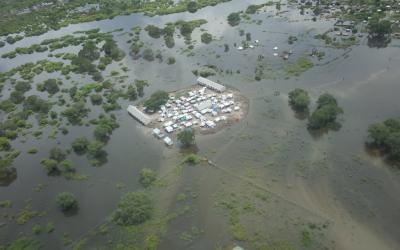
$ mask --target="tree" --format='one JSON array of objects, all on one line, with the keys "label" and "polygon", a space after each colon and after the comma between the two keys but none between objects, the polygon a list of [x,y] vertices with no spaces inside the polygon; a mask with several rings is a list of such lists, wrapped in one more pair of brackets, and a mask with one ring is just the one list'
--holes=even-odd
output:
[{"label": "tree", "polygon": [[131,85],[129,85],[127,89],[126,96],[131,101],[135,101],[137,99],[138,95],[137,91],[135,86]]},{"label": "tree", "polygon": [[27,111],[31,110],[34,112],[42,113],[43,114],[47,114],[51,108],[52,104],[44,100],[37,96],[33,95],[25,99],[24,103],[23,104],[24,110]]},{"label": "tree", "polygon": [[59,208],[64,212],[70,211],[71,210],[77,208],[78,204],[78,202],[74,194],[73,194],[69,192],[61,192],[63,193],[59,193],[56,197],[56,202]]},{"label": "tree", "polygon": [[41,162],[41,163],[46,171],[47,174],[50,175],[55,175],[59,173],[58,164],[59,163],[55,160],[51,159],[43,159]]},{"label": "tree", "polygon": [[90,98],[93,105],[100,105],[102,102],[102,96],[99,94],[95,93],[91,95]]},{"label": "tree", "polygon": [[145,106],[146,110],[150,110],[154,111],[157,110],[168,101],[169,97],[169,95],[167,92],[163,91],[156,91],[151,95],[149,99],[147,99],[144,103],[144,108]]},{"label": "tree", "polygon": [[183,147],[190,147],[190,146],[195,144],[195,133],[193,129],[186,129],[177,134],[177,138]]},{"label": "tree", "polygon": [[29,82],[25,81],[18,81],[15,86],[15,90],[18,91],[25,93],[26,92],[30,90],[31,88],[31,86]]},{"label": "tree", "polygon": [[312,114],[309,118],[309,122],[308,125],[310,129],[318,129],[326,126],[334,122],[339,114],[343,113],[343,110],[337,105],[337,101],[336,100],[331,94],[326,93],[322,95],[318,98],[317,104],[318,104],[317,108]]},{"label": "tree", "polygon": [[42,247],[40,243],[38,241],[31,238],[25,237],[20,237],[14,241],[8,246],[7,250],[38,250],[42,249]]},{"label": "tree", "polygon": [[150,37],[155,38],[159,38],[163,33],[163,29],[158,28],[157,26],[151,25],[147,25],[145,28],[145,29],[148,33]]},{"label": "tree", "polygon": [[142,186],[146,188],[150,187],[156,180],[157,178],[157,174],[152,170],[147,168],[143,168],[140,172],[140,174],[139,181]]},{"label": "tree", "polygon": [[85,108],[85,104],[82,102],[77,102],[72,105],[72,106],[68,108],[63,112],[62,111],[62,115],[66,117],[71,124],[76,124],[80,123],[83,117],[87,116],[89,110]]},{"label": "tree", "polygon": [[328,93],[325,93],[321,95],[317,101],[318,106],[316,107],[319,108],[320,108],[324,106],[329,105],[337,106],[337,101],[332,95]]},{"label": "tree", "polygon": [[60,162],[66,158],[66,154],[59,148],[55,147],[50,150],[50,159],[52,159],[58,162]]},{"label": "tree", "polygon": [[142,55],[145,60],[149,61],[153,61],[154,59],[154,53],[152,49],[150,48],[146,48],[143,52],[143,54]]},{"label": "tree", "polygon": [[119,225],[126,226],[137,225],[141,224],[151,218],[153,207],[152,202],[146,193],[142,192],[129,192],[124,194],[118,204],[117,208],[114,212],[112,217],[114,222]]},{"label": "tree", "polygon": [[209,44],[212,40],[212,35],[209,33],[206,32],[202,34],[201,37],[201,42],[206,43],[204,44]]},{"label": "tree", "polygon": [[11,146],[8,139],[5,137],[0,137],[0,151],[7,151],[11,149]]},{"label": "tree", "polygon": [[139,96],[142,97],[144,94],[144,87],[149,86],[148,81],[146,80],[135,80],[135,85]]},{"label": "tree", "polygon": [[94,131],[94,135],[96,139],[96,140],[103,141],[103,142],[108,140],[110,135],[112,131],[112,128],[109,127],[104,125],[97,125]]},{"label": "tree", "polygon": [[197,2],[193,1],[189,1],[191,2],[188,2],[187,6],[187,10],[191,13],[195,13],[197,11],[198,7],[198,6]]},{"label": "tree", "polygon": [[301,111],[307,110],[310,103],[310,98],[307,91],[306,91],[302,89],[296,89],[290,92],[289,93],[289,104],[295,109]]},{"label": "tree", "polygon": [[83,153],[87,151],[89,143],[88,139],[85,137],[79,137],[73,140],[72,145],[73,150],[77,153]]},{"label": "tree", "polygon": [[388,20],[379,20],[378,18],[374,18],[370,20],[368,26],[370,35],[374,37],[382,38],[387,35],[391,34],[392,30],[392,25],[390,21]]},{"label": "tree", "polygon": [[228,15],[227,19],[229,24],[232,26],[237,26],[240,22],[241,20],[240,13],[236,12],[237,13],[232,13]]},{"label": "tree", "polygon": [[83,58],[85,58],[91,61],[97,60],[100,56],[100,54],[96,45],[93,41],[89,41],[84,44],[83,48],[79,51],[78,56],[78,57]]},{"label": "tree", "polygon": [[334,122],[335,122],[337,115],[343,113],[342,109],[334,105],[327,105],[319,108],[315,110],[309,118],[309,122],[308,124],[309,128],[314,129],[318,129],[326,126]]},{"label": "tree", "polygon": [[390,136],[391,133],[389,128],[383,123],[378,123],[369,126],[368,131],[369,136],[374,142],[377,146],[385,146],[387,142],[387,140]]},{"label": "tree", "polygon": [[59,87],[56,79],[49,79],[45,81],[43,85],[38,85],[38,90],[41,91],[46,91],[50,94],[52,95],[58,92],[59,92]]},{"label": "tree", "polygon": [[10,100],[15,104],[19,104],[23,102],[25,98],[24,96],[24,92],[18,91],[14,91],[10,93]]},{"label": "tree", "polygon": [[104,153],[103,148],[104,144],[101,142],[97,141],[93,141],[89,143],[88,148],[88,153],[91,157],[96,158],[100,158]]}]

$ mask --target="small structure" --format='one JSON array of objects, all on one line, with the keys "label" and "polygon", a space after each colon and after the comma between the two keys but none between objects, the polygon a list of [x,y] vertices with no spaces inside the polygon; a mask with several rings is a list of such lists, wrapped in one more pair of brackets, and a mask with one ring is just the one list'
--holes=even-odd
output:
[{"label": "small structure", "polygon": [[132,115],[135,118],[140,122],[145,125],[149,125],[147,124],[151,123],[152,119],[148,116],[142,112],[136,107],[132,105],[129,105],[127,109],[127,110],[131,116]]},{"label": "small structure", "polygon": [[214,82],[208,79],[201,77],[200,76],[197,80],[197,83],[202,86],[204,86],[208,88],[221,93],[225,91],[226,89],[226,87],[220,84]]},{"label": "small structure", "polygon": [[173,141],[168,137],[166,137],[165,136],[164,141],[167,146],[172,146],[173,145]]},{"label": "small structure", "polygon": [[195,104],[195,108],[199,111],[203,111],[202,110],[211,108],[212,107],[212,103],[211,100],[207,100],[205,101],[200,103],[196,105]]}]

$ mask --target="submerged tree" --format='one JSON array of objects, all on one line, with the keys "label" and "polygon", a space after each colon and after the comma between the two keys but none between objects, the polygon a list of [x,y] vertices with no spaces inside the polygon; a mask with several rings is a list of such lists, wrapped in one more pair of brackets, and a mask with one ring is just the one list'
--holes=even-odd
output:
[{"label": "submerged tree", "polygon": [[309,118],[308,128],[312,129],[317,129],[325,127],[330,124],[335,123],[336,119],[339,114],[343,113],[343,109],[338,106],[336,99],[330,94],[326,93],[322,95],[318,98],[317,104],[318,104],[317,108],[312,114]]},{"label": "submerged tree", "polygon": [[71,210],[77,208],[78,204],[78,202],[76,198],[72,193],[68,192],[61,192],[63,193],[59,193],[56,197],[56,202],[60,209],[64,212],[70,211]]},{"label": "submerged tree", "polygon": [[290,92],[289,93],[289,104],[295,109],[300,111],[304,111],[308,109],[310,102],[310,98],[307,91],[306,91],[302,89],[296,89]]},{"label": "submerged tree", "polygon": [[179,141],[183,147],[189,147],[195,144],[195,133],[193,129],[186,129],[178,133],[177,137]]},{"label": "submerged tree", "polygon": [[119,225],[126,226],[138,225],[146,221],[151,218],[153,207],[152,202],[146,193],[142,192],[130,192],[124,194],[118,204],[117,208],[114,212],[112,218],[115,223]]},{"label": "submerged tree", "polygon": [[147,110],[157,111],[155,110],[157,110],[168,101],[169,97],[169,95],[167,92],[163,91],[157,91],[151,95],[150,98],[145,101],[144,106]]}]

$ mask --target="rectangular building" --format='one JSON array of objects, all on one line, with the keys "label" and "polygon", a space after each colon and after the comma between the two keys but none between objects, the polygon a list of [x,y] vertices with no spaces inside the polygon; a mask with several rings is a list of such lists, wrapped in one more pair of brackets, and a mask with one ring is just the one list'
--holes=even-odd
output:
[{"label": "rectangular building", "polygon": [[198,77],[197,82],[199,85],[204,86],[215,91],[223,93],[226,89],[226,87],[220,84],[214,82],[208,79],[202,77]]},{"label": "rectangular building", "polygon": [[212,103],[211,100],[207,100],[205,101],[200,103],[196,105],[195,104],[195,108],[199,111],[203,111],[201,110],[207,109],[212,107]]},{"label": "rectangular building", "polygon": [[129,105],[127,109],[128,113],[138,120],[140,122],[145,125],[149,125],[147,124],[151,123],[152,119],[141,111],[136,107],[132,105]]}]

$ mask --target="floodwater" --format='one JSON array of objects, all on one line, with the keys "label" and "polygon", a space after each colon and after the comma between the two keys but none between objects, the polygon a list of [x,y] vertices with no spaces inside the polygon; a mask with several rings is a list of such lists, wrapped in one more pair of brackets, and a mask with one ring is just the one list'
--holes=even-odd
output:
[{"label": "floodwater", "polygon": [[[43,217],[36,217],[24,225],[17,225],[12,219],[0,218],[0,243],[9,243],[20,234],[32,235],[32,226],[37,223],[55,222],[54,233],[36,236],[43,244],[45,249],[67,249],[63,242],[64,233],[73,241],[84,238],[93,229],[102,224],[114,209],[122,193],[139,189],[138,172],[145,167],[153,169],[168,180],[167,188],[157,188],[153,192],[157,213],[175,211],[185,205],[191,208],[189,212],[170,221],[158,249],[228,249],[237,244],[247,249],[260,249],[264,246],[285,246],[286,242],[296,249],[399,249],[400,197],[400,173],[397,167],[388,165],[381,158],[369,155],[364,146],[368,124],[399,116],[400,104],[398,100],[400,53],[396,39],[386,48],[376,49],[368,47],[364,37],[359,44],[347,49],[326,48],[312,36],[332,28],[332,19],[313,22],[294,8],[282,6],[283,13],[276,15],[275,6],[268,7],[266,12],[251,16],[252,20],[262,20],[261,24],[244,21],[237,27],[230,27],[225,20],[229,13],[245,9],[250,4],[265,2],[233,0],[227,3],[205,8],[193,14],[182,13],[152,18],[137,14],[96,22],[74,25],[36,37],[28,38],[0,49],[1,53],[76,31],[97,28],[106,31],[122,28],[127,32],[134,26],[152,24],[162,26],[166,23],[179,20],[207,19],[208,23],[201,27],[218,39],[207,45],[201,44],[199,28],[193,31],[192,39],[197,41],[191,57],[180,49],[185,48],[183,39],[176,39],[176,47],[167,50],[162,39],[151,39],[143,30],[141,37],[150,47],[162,49],[164,57],[175,56],[176,65],[132,59],[128,54],[128,36],[113,34],[127,54],[122,63],[129,68],[128,79],[147,79],[152,84],[145,90],[146,96],[159,89],[171,91],[186,87],[194,83],[195,77],[191,71],[207,64],[215,65],[222,70],[241,71],[233,74],[220,73],[210,78],[234,87],[241,91],[250,101],[249,113],[245,119],[216,134],[197,136],[198,154],[210,160],[214,165],[185,166],[177,175],[176,167],[183,157],[177,148],[167,149],[124,111],[129,102],[121,102],[122,110],[116,113],[120,126],[113,134],[106,147],[108,162],[99,167],[91,167],[84,156],[76,156],[73,152],[68,156],[80,174],[88,175],[88,180],[78,181],[66,180],[62,177],[48,177],[40,164],[40,160],[47,157],[50,149],[55,146],[67,149],[75,137],[85,135],[91,138],[92,128],[71,126],[67,135],[58,134],[55,140],[48,137],[53,131],[46,128],[40,140],[27,136],[26,143],[19,138],[11,144],[22,152],[14,163],[18,177],[7,186],[0,187],[0,200],[11,200],[13,205],[11,209],[0,208],[2,214],[15,214],[29,202],[35,211],[46,212]],[[323,91],[333,94],[344,111],[340,129],[327,131],[319,135],[311,135],[306,128],[306,120],[298,119],[287,104],[287,92],[298,87],[308,90],[314,102]],[[257,81],[253,80],[255,67],[261,63],[277,68],[286,62],[273,55],[275,45],[281,50],[292,48],[295,52],[290,61],[302,56],[316,46],[326,52],[325,58],[300,76]],[[229,213],[218,203],[229,199],[240,208],[239,220],[250,236],[241,241],[232,237]],[[78,214],[67,217],[58,211],[54,201],[55,195],[63,191],[73,192],[79,200]],[[27,62],[48,58],[46,53],[18,56],[14,59],[0,59],[0,70],[5,71]],[[253,50],[237,51],[234,46],[246,38],[239,36],[239,29],[251,32],[253,40],[260,39],[260,46]],[[325,226],[319,232],[312,232],[312,245],[303,245],[301,235],[309,223]],[[99,240],[89,240],[88,247],[105,247],[107,235]],[[300,39],[292,45],[287,44],[288,35],[297,35]],[[74,76],[75,82],[91,82],[88,77]],[[36,83],[55,75],[43,74],[35,78]],[[32,147],[40,148],[38,154],[30,155],[25,152]],[[183,193],[191,197],[179,203],[176,196]],[[97,117],[100,110],[93,107],[90,117]],[[262,194],[269,197],[264,203],[256,199]],[[103,75],[107,75],[119,65],[113,64]],[[224,43],[230,44],[230,52],[224,53]],[[2,99],[10,92],[4,87]],[[264,56],[262,62],[257,61],[260,54]],[[55,52],[70,51],[70,47]],[[37,186],[43,186],[42,191],[37,191]]]}]

